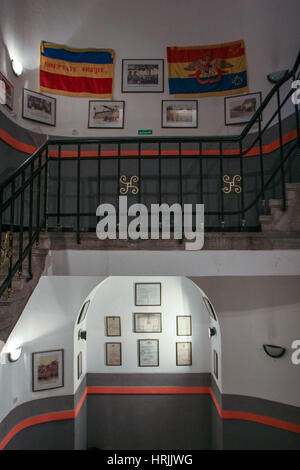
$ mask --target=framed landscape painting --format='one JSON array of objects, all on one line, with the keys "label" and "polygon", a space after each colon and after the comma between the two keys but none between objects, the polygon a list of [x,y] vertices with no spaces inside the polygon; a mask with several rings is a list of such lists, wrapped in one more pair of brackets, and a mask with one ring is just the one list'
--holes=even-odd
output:
[{"label": "framed landscape painting", "polygon": [[32,354],[32,388],[33,392],[53,389],[55,388],[59,388],[64,386],[64,352],[63,348],[58,350],[36,352]]},{"label": "framed landscape painting", "polygon": [[89,101],[89,117],[88,128],[119,128],[119,129],[124,127],[124,101],[103,101],[98,100],[96,101]]},{"label": "framed landscape painting", "polygon": [[198,119],[197,100],[162,100],[162,128],[194,128],[198,127]]},{"label": "framed landscape painting", "polygon": [[259,107],[260,107],[262,98],[261,92],[257,92],[255,93],[235,96],[225,97],[225,125],[243,124],[249,122],[252,117]]}]

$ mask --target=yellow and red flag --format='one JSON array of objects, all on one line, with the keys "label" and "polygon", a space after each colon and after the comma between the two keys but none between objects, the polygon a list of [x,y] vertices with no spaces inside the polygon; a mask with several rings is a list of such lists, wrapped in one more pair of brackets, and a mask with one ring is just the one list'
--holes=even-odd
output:
[{"label": "yellow and red flag", "polygon": [[109,49],[75,49],[43,41],[42,40],[40,48],[40,91],[49,93],[80,97],[90,97],[112,99],[114,68],[114,51]]},{"label": "yellow and red flag", "polygon": [[218,95],[225,95],[249,92],[248,84],[246,54],[244,40],[216,45],[185,47],[167,47],[167,54],[169,78],[169,86],[170,94],[174,94],[177,97],[200,97]]}]

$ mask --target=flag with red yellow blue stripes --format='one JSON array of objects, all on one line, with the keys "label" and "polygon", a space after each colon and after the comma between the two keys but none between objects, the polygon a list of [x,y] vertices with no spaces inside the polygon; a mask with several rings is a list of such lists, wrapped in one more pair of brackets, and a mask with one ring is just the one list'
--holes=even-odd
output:
[{"label": "flag with red yellow blue stripes", "polygon": [[246,54],[244,40],[216,45],[184,47],[167,47],[168,72],[169,76],[169,88],[170,94],[180,97],[201,97],[217,95],[226,95],[247,92],[249,92],[248,83]]},{"label": "flag with red yellow blue stripes", "polygon": [[43,41],[42,40],[40,48],[40,91],[56,94],[79,97],[91,97],[112,99],[114,70],[114,51],[109,49],[76,49]]}]

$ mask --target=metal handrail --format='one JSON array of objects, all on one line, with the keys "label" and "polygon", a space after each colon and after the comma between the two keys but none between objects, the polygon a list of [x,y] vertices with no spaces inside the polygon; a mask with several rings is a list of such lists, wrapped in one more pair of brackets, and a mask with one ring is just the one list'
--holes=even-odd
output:
[{"label": "metal handrail", "polygon": [[[205,210],[205,215],[219,217],[222,231],[224,228],[224,216],[242,216],[237,230],[245,230],[245,215],[262,200],[264,213],[265,194],[280,175],[280,189],[285,210],[285,187],[286,167],[295,153],[296,148],[300,146],[299,121],[299,109],[295,107],[296,128],[297,132],[295,141],[289,144],[286,151],[283,135],[281,113],[294,90],[289,90],[282,101],[280,97],[280,90],[287,81],[299,78],[300,51],[293,68],[284,74],[281,80],[274,85],[250,120],[239,135],[221,136],[132,137],[76,138],[49,138],[18,168],[4,181],[0,184],[0,241],[4,232],[11,234],[6,239],[4,263],[7,267],[7,274],[0,285],[0,297],[6,290],[10,292],[14,275],[22,272],[22,266],[28,258],[28,279],[32,279],[32,251],[34,243],[38,243],[41,230],[47,227],[47,221],[51,217],[55,217],[59,229],[62,216],[71,216],[76,218],[76,228],[77,242],[80,243],[80,219],[84,216],[96,215],[89,211],[85,212],[81,210],[80,174],[82,161],[96,158],[98,162],[97,191],[100,197],[100,160],[117,159],[119,180],[121,160],[138,158],[138,171],[141,172],[141,162],[143,158],[158,160],[159,200],[160,204],[162,199],[162,178],[161,161],[171,159],[179,162],[179,192],[180,202],[183,203],[183,163],[185,159],[199,159],[199,202],[204,203],[202,160],[216,158],[219,163],[218,176],[218,186],[221,191],[224,178],[224,162],[230,159],[238,159],[241,179],[241,196],[238,209],[226,210],[223,191],[219,196],[220,210]],[[62,161],[76,160],[76,212],[61,212],[61,169]],[[244,190],[244,158],[257,144],[259,149],[258,155],[260,167],[260,185],[251,201],[245,201]],[[278,121],[279,143],[279,161],[269,174],[265,172],[263,154],[263,136],[276,117]],[[56,191],[56,211],[48,210],[49,188],[49,164],[54,161],[58,162],[58,173]],[[262,128],[260,117],[268,107],[273,97],[276,97],[276,108]],[[115,144],[117,148],[117,157],[101,156],[101,147],[106,144]],[[96,144],[98,149],[96,157],[81,156],[82,145]],[[182,154],[182,146],[187,143],[199,145],[199,155],[190,155]],[[121,147],[125,144],[134,144],[138,146],[137,155],[121,155]],[[161,148],[163,144],[175,144],[179,147],[173,155],[163,155]],[[159,147],[152,154],[145,156],[141,153],[142,144],[154,144]],[[76,146],[75,157],[62,158],[62,148],[66,146]],[[238,146],[230,153],[225,153],[225,146],[228,142]],[[208,156],[203,149],[204,144],[215,144]],[[58,147],[57,157],[51,156],[51,149],[54,145]],[[251,134],[251,142],[243,147],[243,140]],[[258,133],[249,133],[258,122]],[[14,244],[15,240],[17,250],[16,259],[14,259]]]}]

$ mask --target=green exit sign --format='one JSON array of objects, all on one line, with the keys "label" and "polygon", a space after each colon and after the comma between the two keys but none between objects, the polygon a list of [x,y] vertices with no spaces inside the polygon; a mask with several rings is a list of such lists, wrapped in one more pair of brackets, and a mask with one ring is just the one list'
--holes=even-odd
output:
[{"label": "green exit sign", "polygon": [[152,135],[152,130],[148,130],[150,129],[146,130],[138,130],[138,135]]}]

